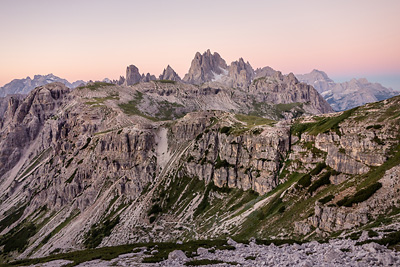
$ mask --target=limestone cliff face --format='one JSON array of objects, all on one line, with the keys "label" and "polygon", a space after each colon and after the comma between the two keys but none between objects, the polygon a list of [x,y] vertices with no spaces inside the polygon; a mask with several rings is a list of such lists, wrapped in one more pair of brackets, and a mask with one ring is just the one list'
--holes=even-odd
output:
[{"label": "limestone cliff face", "polygon": [[[35,89],[23,102],[10,102],[2,134],[6,137],[1,140],[1,180],[0,185],[2,189],[0,196],[2,208],[1,216],[6,216],[9,210],[22,205],[24,212],[16,223],[17,225],[29,215],[44,207],[53,220],[37,230],[37,243],[53,231],[55,227],[69,216],[79,213],[81,218],[60,235],[61,241],[54,241],[74,247],[83,237],[82,229],[88,230],[91,224],[100,221],[112,199],[119,196],[119,204],[123,201],[128,202],[137,198],[145,186],[155,180],[157,169],[157,161],[155,155],[155,132],[144,129],[145,125],[137,127],[119,128],[113,112],[106,108],[94,109],[81,100],[77,100],[75,95],[70,94],[68,88],[60,84],[53,84]],[[108,126],[121,130],[108,133]],[[44,245],[43,251],[49,251],[48,243]],[[77,89],[76,94],[84,93]],[[68,238],[67,232],[73,235]]]},{"label": "limestone cliff face", "polygon": [[278,104],[299,103],[303,103],[310,102],[311,104],[310,110],[320,110],[324,113],[328,113],[333,111],[329,105],[318,93],[313,87],[299,82],[293,74],[283,75],[278,71],[271,76],[258,78],[249,86],[248,91],[260,97],[263,102],[269,102]]},{"label": "limestone cliff face", "polygon": [[17,94],[13,94],[5,97],[0,97],[0,118],[2,119],[9,106],[13,106],[13,102],[19,101],[25,98],[25,95]]},{"label": "limestone cliff face", "polygon": [[[329,177],[328,184],[340,187],[325,196],[327,201],[316,201],[313,214],[302,222],[295,222],[295,230],[302,234],[308,234],[316,229],[326,235],[332,232],[351,229],[364,225],[372,221],[385,211],[397,208],[399,197],[396,193],[399,187],[400,175],[397,160],[398,155],[399,135],[400,130],[397,122],[393,124],[386,120],[396,120],[397,113],[393,112],[400,98],[395,98],[390,101],[378,102],[347,111],[341,114],[342,120],[338,120],[334,130],[324,130],[318,133],[318,125],[323,125],[324,121],[317,122],[312,131],[301,134],[301,138],[293,146],[293,151],[289,159],[297,163],[292,165],[292,171],[301,167],[310,170],[318,163],[324,163],[335,171]],[[363,191],[374,193],[364,199],[359,197]],[[367,186],[380,184],[374,192]],[[347,199],[354,199],[347,204],[338,204]],[[306,149],[311,143],[313,147],[313,153]],[[392,162],[392,166],[387,165],[388,160]],[[369,113],[375,114],[371,116],[365,116]],[[309,156],[305,157],[306,152]]]},{"label": "limestone cliff face", "polygon": [[187,151],[187,157],[191,160],[185,164],[189,175],[204,180],[206,184],[212,181],[219,187],[232,187],[247,190],[251,189],[261,194],[265,194],[275,188],[279,182],[277,179],[280,166],[280,159],[286,156],[289,150],[289,142],[290,135],[288,127],[279,128],[269,127],[264,129],[260,129],[261,134],[255,135],[250,131],[248,133],[238,136],[224,134],[214,129],[208,131],[195,141]]},{"label": "limestone cliff face", "polygon": [[57,110],[64,102],[68,95],[69,89],[60,83],[54,83],[43,87],[39,87],[32,91],[29,96],[22,100],[10,97],[7,110],[4,116],[3,127],[0,129],[2,137],[0,141],[0,177],[13,167],[15,163],[19,161],[24,151],[38,135],[42,129],[44,121],[56,115]]},{"label": "limestone cliff face", "polygon": [[[358,226],[364,225],[371,221],[371,217],[375,217],[382,215],[382,211],[391,210],[396,203],[400,200],[400,198],[397,192],[400,188],[400,167],[397,166],[386,172],[380,181],[382,184],[382,188],[377,191],[368,201],[361,203],[354,207],[349,208],[345,207],[329,207],[316,202],[315,209],[315,215],[307,219],[307,223],[318,229],[328,232],[333,232],[342,230],[353,229]],[[298,230],[299,232],[310,233],[310,229],[303,225]]]}]

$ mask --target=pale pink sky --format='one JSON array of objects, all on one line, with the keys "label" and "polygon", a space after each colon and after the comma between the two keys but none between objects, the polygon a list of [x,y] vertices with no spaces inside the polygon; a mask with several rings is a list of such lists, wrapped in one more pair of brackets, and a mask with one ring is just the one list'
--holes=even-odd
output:
[{"label": "pale pink sky", "polygon": [[259,1],[213,0],[193,1],[185,0],[158,1],[154,0],[140,1],[71,0],[65,1],[43,0],[0,0],[0,86],[16,78],[51,73],[71,81],[79,79],[88,80],[100,80],[106,77],[115,79],[124,74],[127,65],[134,64],[143,72],[159,75],[169,63],[183,77],[189,68],[196,51],[203,52],[208,49],[219,52],[228,63],[241,57],[250,62],[254,68],[268,66],[283,72],[306,73],[315,68],[323,70],[333,77],[346,76],[350,77],[387,76],[400,77],[400,0],[302,0]]}]

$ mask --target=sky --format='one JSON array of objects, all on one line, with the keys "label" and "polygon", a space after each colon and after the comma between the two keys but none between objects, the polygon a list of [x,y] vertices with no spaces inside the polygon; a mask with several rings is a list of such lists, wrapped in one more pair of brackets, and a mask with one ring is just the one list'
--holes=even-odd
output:
[{"label": "sky", "polygon": [[242,57],[255,68],[269,66],[284,73],[292,72],[296,74],[307,73],[315,69],[323,70],[336,81],[365,77],[374,82],[380,82],[385,86],[400,90],[400,0],[273,0],[250,0],[246,1],[226,0],[171,0],[167,1],[155,0],[140,1],[130,0],[34,0],[0,0],[0,87],[15,78],[52,73],[72,82],[79,79],[86,80],[118,79],[120,75],[125,75],[126,65],[135,64],[143,74],[149,72],[158,76],[169,63],[182,78],[187,71],[197,50],[202,53],[208,49],[219,54],[229,63]]}]

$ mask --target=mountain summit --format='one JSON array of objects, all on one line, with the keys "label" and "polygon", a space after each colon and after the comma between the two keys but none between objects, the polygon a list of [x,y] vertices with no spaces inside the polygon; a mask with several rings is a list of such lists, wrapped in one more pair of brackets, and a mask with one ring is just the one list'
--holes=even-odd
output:
[{"label": "mountain summit", "polygon": [[181,79],[178,74],[174,71],[170,65],[168,65],[167,68],[164,69],[163,73],[159,76],[159,80],[166,80],[177,81],[181,81]]},{"label": "mountain summit", "polygon": [[195,84],[201,84],[205,82],[211,81],[217,77],[215,76],[222,74],[226,74],[227,70],[227,66],[225,60],[221,58],[221,57],[216,51],[212,54],[210,50],[208,50],[201,55],[199,52],[196,53],[194,58],[192,61],[191,66],[188,73],[184,76],[183,81],[188,83]]},{"label": "mountain summit", "polygon": [[248,61],[247,63],[241,58],[237,61],[232,62],[229,66],[226,63],[216,51],[213,55],[210,50],[205,51],[202,55],[198,52],[196,53],[188,73],[184,77],[183,81],[189,83],[199,85],[208,82],[216,82],[224,85],[228,87],[238,87],[243,88],[248,86],[256,74]]}]

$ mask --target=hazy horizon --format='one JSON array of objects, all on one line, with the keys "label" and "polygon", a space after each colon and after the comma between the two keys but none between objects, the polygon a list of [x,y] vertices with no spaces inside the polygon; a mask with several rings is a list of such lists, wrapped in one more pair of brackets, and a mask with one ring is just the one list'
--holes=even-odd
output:
[{"label": "hazy horizon", "polygon": [[168,64],[182,77],[188,70],[195,53],[209,50],[219,53],[229,63],[241,57],[250,62],[253,68],[268,66],[286,73],[304,74],[314,69],[324,70],[336,83],[344,77],[365,78],[372,82],[379,82],[384,86],[400,90],[400,34],[400,18],[397,13],[400,8],[400,1],[394,0],[375,1],[371,0],[337,1],[332,2],[312,0],[304,1],[285,0],[281,1],[203,1],[199,3],[180,0],[167,1],[79,1],[20,0],[20,1],[1,1],[0,17],[2,42],[0,42],[0,87],[12,80],[39,74],[43,75],[51,73],[72,82],[76,80],[101,80],[105,78],[116,79],[125,74],[126,65],[135,64],[143,74],[149,72],[158,76]]}]

